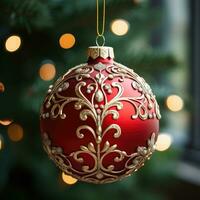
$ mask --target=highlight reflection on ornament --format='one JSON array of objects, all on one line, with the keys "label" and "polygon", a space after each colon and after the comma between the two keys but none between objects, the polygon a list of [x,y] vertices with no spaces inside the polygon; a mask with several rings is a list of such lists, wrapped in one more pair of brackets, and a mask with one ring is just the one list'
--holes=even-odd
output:
[{"label": "highlight reflection on ornament", "polygon": [[59,168],[67,174],[79,180],[87,182],[100,184],[114,182],[128,176],[139,169],[155,150],[155,143],[158,135],[160,114],[159,107],[149,85],[138,75],[132,70],[114,61],[114,55],[112,47],[90,47],[88,53],[89,58],[87,64],[81,64],[71,69],[56,81],[54,85],[50,85],[43,105],[41,109],[41,130],[43,139],[44,149]]}]

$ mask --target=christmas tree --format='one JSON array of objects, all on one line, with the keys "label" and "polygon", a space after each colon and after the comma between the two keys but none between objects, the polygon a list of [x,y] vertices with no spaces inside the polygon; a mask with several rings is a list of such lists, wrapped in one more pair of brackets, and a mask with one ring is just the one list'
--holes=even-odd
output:
[{"label": "christmas tree", "polygon": [[[175,156],[171,151],[164,153],[156,152],[148,163],[141,170],[125,180],[113,184],[103,185],[92,185],[79,182],[72,186],[65,184],[61,173],[47,157],[42,147],[39,124],[39,110],[49,85],[69,69],[77,64],[85,62],[87,47],[95,44],[96,28],[96,1],[86,0],[82,1],[66,0],[1,0],[0,5],[0,22],[1,26],[0,33],[2,43],[1,48],[0,79],[1,83],[0,108],[0,117],[1,121],[0,134],[0,196],[4,199],[63,199],[67,198],[76,199],[143,199],[164,199],[165,192],[162,188],[173,176],[172,170],[173,166],[167,161]],[[166,97],[164,93],[167,74],[176,66],[177,62],[173,55],[164,49],[161,23],[163,19],[161,2],[151,1],[107,0],[106,31],[106,45],[114,47],[116,56],[118,60],[133,69],[147,80],[151,85],[161,107],[161,114],[165,114],[164,101]],[[120,26],[124,25],[126,30],[119,32],[112,24],[122,17]],[[68,44],[63,44],[61,36],[67,36]],[[161,130],[165,125],[165,116],[161,122]]]}]

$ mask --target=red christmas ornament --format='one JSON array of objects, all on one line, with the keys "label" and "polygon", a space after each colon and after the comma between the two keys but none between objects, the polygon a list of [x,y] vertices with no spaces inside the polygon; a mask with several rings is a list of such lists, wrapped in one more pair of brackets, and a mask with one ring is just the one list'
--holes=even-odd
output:
[{"label": "red christmas ornament", "polygon": [[81,64],[71,69],[56,81],[55,84],[50,86],[45,100],[41,110],[41,129],[44,147],[49,156],[63,172],[82,181],[93,183],[107,183],[114,182],[130,175],[144,165],[145,160],[149,159],[155,148],[155,144],[159,128],[159,122],[160,116],[159,107],[153,94],[148,84],[138,75],[132,70],[120,64],[113,61],[114,55],[112,47],[89,47],[88,55],[89,57],[87,64]]}]

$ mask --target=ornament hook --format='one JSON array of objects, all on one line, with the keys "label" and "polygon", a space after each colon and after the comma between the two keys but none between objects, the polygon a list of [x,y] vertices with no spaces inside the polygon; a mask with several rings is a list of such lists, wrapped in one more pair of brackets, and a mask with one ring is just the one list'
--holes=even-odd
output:
[{"label": "ornament hook", "polygon": [[105,44],[105,37],[102,35],[97,35],[96,40],[96,44],[99,48],[100,45],[102,48]]}]

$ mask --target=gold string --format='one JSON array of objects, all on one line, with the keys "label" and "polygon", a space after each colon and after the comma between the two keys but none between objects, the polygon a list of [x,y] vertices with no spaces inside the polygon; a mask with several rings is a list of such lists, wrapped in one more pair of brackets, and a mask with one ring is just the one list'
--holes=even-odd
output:
[{"label": "gold string", "polygon": [[99,26],[99,0],[96,0],[97,18],[96,16],[97,22],[97,28],[96,26],[97,30],[97,37],[102,37],[104,34],[105,28],[105,24],[106,10],[106,0],[103,0],[103,8],[102,23],[102,28],[101,33],[99,29],[100,29]]}]

